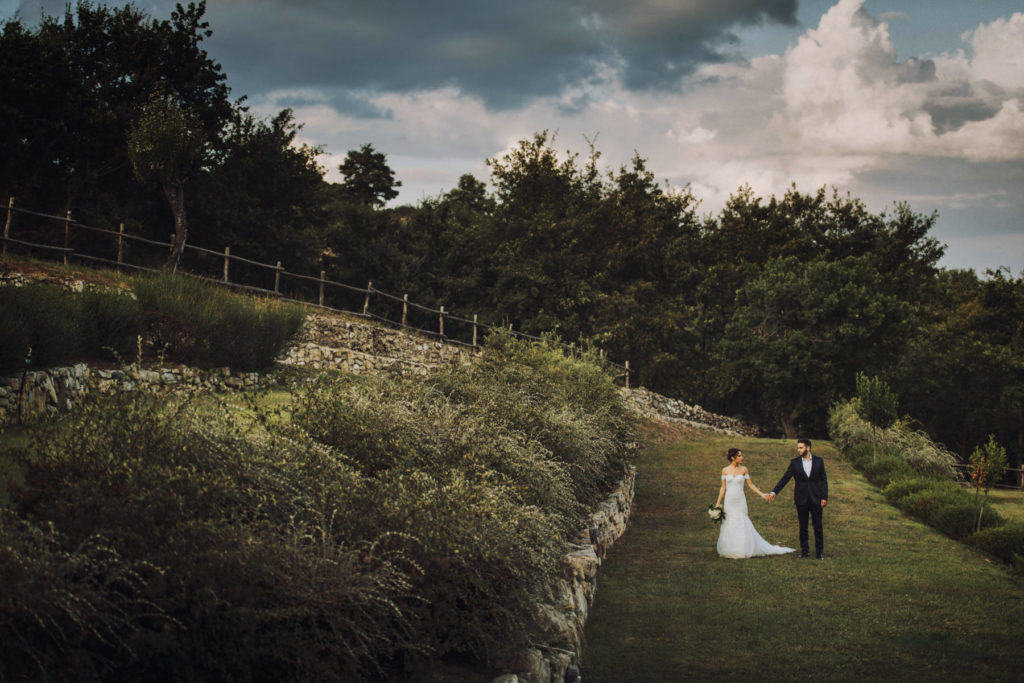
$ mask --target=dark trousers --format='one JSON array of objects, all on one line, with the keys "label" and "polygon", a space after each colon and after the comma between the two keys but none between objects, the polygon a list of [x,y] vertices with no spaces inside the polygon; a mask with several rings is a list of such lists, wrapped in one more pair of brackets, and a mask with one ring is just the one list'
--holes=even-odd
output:
[{"label": "dark trousers", "polygon": [[820,502],[809,502],[796,505],[799,522],[799,537],[802,554],[809,554],[808,518],[810,517],[814,531],[816,555],[821,557],[823,553],[823,533],[822,520],[823,512]]}]

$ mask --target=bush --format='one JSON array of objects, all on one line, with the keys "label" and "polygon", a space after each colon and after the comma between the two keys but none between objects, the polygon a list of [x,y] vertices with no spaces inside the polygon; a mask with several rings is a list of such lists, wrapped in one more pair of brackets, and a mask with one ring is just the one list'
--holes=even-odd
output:
[{"label": "bush", "polygon": [[[603,484],[620,476],[631,426],[617,390],[598,367],[520,342],[503,342],[486,352],[492,376],[457,366],[428,379],[324,375],[282,412],[289,420],[254,411],[242,420],[225,407],[171,393],[93,392],[67,421],[34,426],[31,459],[24,450],[25,481],[14,489],[11,519],[21,520],[2,530],[11,547],[30,547],[32,528],[50,529],[67,558],[32,550],[37,566],[19,574],[13,558],[0,553],[0,594],[20,597],[0,603],[0,638],[26,648],[0,674],[13,680],[37,678],[39,661],[54,680],[362,680],[385,677],[423,654],[469,653],[481,658],[512,652],[535,640],[542,627],[535,607],[561,575],[566,534],[579,531],[585,500],[600,498]],[[54,589],[72,603],[98,606],[78,621],[46,621]],[[109,568],[91,560],[88,538],[108,549]],[[34,583],[20,578],[35,572],[53,579]],[[139,581],[120,586],[125,572],[138,572]],[[502,358],[526,364],[502,369]],[[123,591],[103,604],[104,591]],[[76,569],[88,561],[95,574]]]},{"label": "bush", "polygon": [[28,347],[32,348],[31,369],[59,365],[67,362],[80,352],[80,314],[77,304],[77,295],[52,285],[32,284],[21,287],[0,287],[0,316],[6,328],[8,320],[21,322],[11,326],[11,330],[4,333],[5,343],[11,345],[4,353],[4,374],[13,374],[23,371]]},{"label": "bush", "polygon": [[934,527],[934,521],[939,511],[947,507],[955,507],[959,505],[971,505],[970,497],[955,484],[951,482],[936,482],[931,486],[908,495],[900,501],[899,506],[904,512]]},{"label": "bush", "polygon": [[240,371],[258,370],[270,366],[303,324],[304,314],[298,306],[236,294],[193,278],[169,274],[138,276],[132,280],[132,288],[144,313],[146,334],[170,360],[205,367],[227,366]]},{"label": "bush", "polygon": [[894,505],[898,505],[903,499],[909,495],[931,487],[935,482],[935,480],[917,476],[913,476],[894,479],[884,488],[883,492],[888,502]]},{"label": "bush", "polygon": [[984,529],[970,536],[967,542],[1007,563],[1018,565],[1024,561],[1024,524],[1018,522]]},{"label": "bush", "polygon": [[915,472],[901,457],[886,453],[879,456],[876,460],[863,463],[860,468],[865,477],[873,484],[882,488],[895,479],[910,477]]},{"label": "bush", "polygon": [[130,294],[113,291],[87,291],[80,296],[81,343],[83,348],[91,353],[125,359],[130,357],[136,346],[137,337],[142,329],[142,315],[138,302]]},{"label": "bush", "polygon": [[[974,533],[977,527],[978,517],[978,510],[973,503],[962,502],[940,508],[934,515],[933,524],[935,528],[955,539],[962,540]],[[985,512],[982,518],[982,529],[1001,526],[1005,524],[1005,520],[997,513],[989,508]]]},{"label": "bush", "polygon": [[[93,568],[88,581],[55,577],[53,588],[70,605],[96,604],[116,612],[119,599],[130,600],[141,590],[150,605],[138,620],[132,611],[107,630],[92,631],[112,618],[101,610],[96,617],[52,622],[35,620],[51,589],[46,582],[25,583],[18,601],[4,601],[0,632],[3,641],[29,643],[30,655],[21,668],[42,660],[53,679],[294,680],[364,679],[383,662],[423,647],[414,641],[410,621],[420,601],[410,594],[410,578],[419,571],[380,529],[360,538],[344,531],[345,522],[361,517],[366,496],[362,480],[340,453],[319,444],[214,420],[209,411],[197,412],[194,402],[169,394],[119,392],[90,395],[68,425],[38,426],[24,482],[15,492],[13,507],[18,516],[55,529],[63,549],[75,549],[102,533],[107,556],[118,559],[115,568]],[[146,574],[145,586],[135,589],[117,578],[120,567],[161,567]],[[10,670],[10,678],[34,678],[32,670]],[[12,579],[4,572],[0,576],[6,596]],[[103,669],[80,666],[101,661]]]}]

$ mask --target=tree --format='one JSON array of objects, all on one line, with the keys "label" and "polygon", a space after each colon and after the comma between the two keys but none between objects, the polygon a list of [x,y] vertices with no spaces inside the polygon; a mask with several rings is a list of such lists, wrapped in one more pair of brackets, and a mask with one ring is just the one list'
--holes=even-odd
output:
[{"label": "tree", "polygon": [[[329,204],[329,184],[324,181],[322,168],[319,164],[320,148],[295,143],[300,127],[289,108],[268,119],[258,118],[247,112],[239,112],[215,144],[202,176],[194,181],[190,193],[190,213],[194,224],[203,228],[192,240],[216,251],[230,245],[232,253],[257,261],[272,262],[279,259],[290,272],[316,275],[320,268],[319,260],[326,248],[329,230],[337,217]],[[248,269],[245,263],[237,262],[231,266],[234,274],[257,286],[270,287],[269,282],[257,280],[258,274],[267,274],[265,269]]]},{"label": "tree", "polygon": [[[976,491],[975,504],[978,511],[978,517],[976,531],[980,531],[989,489],[1002,479],[1007,462],[1006,450],[996,442],[994,435],[990,434],[987,443],[974,449],[970,458],[969,467],[969,474]],[[985,495],[982,503],[978,505],[978,499],[982,489]]]},{"label": "tree", "polygon": [[188,224],[185,206],[184,183],[195,170],[204,148],[204,139],[198,119],[184,108],[175,96],[157,92],[144,107],[128,133],[128,151],[135,175],[141,182],[153,178],[159,183],[170,206],[174,221],[174,240],[164,269],[176,270],[188,235]]},{"label": "tree", "polygon": [[375,151],[371,144],[363,144],[359,150],[351,150],[347,153],[346,160],[338,167],[345,179],[340,185],[341,194],[344,199],[361,205],[379,208],[398,195],[397,188],[403,184],[395,180],[393,170],[386,164],[386,156],[382,153]]},{"label": "tree", "polygon": [[158,207],[159,195],[138,192],[133,179],[125,135],[154,92],[174,93],[183,109],[196,117],[206,139],[214,139],[233,112],[223,72],[202,49],[201,42],[212,34],[203,18],[206,2],[177,5],[169,20],[154,20],[130,4],[118,9],[81,1],[58,16],[43,15],[38,27],[30,31],[19,20],[6,23],[0,36],[0,143],[5,151],[0,167],[0,188],[21,198],[25,204],[41,208],[58,204],[65,209],[74,209],[79,221],[116,226],[117,222],[133,217],[139,225],[151,224],[149,212]]},{"label": "tree", "polygon": [[856,403],[858,415],[872,426],[873,461],[877,459],[878,429],[888,429],[898,418],[898,405],[897,398],[885,381],[877,377],[869,377],[863,373],[858,373],[856,379]]}]

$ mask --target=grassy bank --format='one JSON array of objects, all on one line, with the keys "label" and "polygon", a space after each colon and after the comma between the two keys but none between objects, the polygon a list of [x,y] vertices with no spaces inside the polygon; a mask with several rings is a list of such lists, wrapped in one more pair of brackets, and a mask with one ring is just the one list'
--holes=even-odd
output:
[{"label": "grassy bank", "polygon": [[[831,502],[825,516],[826,561],[798,560],[793,556],[739,560],[720,559],[714,550],[718,529],[708,521],[704,509],[715,500],[726,447],[743,447],[754,482],[764,491],[775,485],[793,451],[792,442],[717,438],[651,448],[638,461],[636,510],[630,531],[612,551],[602,569],[598,594],[586,631],[588,644],[582,668],[586,681],[666,681],[754,676],[762,680],[851,680],[874,676],[898,680],[1019,680],[1024,654],[1017,629],[1024,620],[1024,582],[998,563],[897,511],[825,443],[815,449],[828,463]],[[799,545],[790,485],[773,505],[748,496],[752,521],[767,541],[792,547]],[[1007,518],[1015,515],[1008,501],[996,505]]]}]

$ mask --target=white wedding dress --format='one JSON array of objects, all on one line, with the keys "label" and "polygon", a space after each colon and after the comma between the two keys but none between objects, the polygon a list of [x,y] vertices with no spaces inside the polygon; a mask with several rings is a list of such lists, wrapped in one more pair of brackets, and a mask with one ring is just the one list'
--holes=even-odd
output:
[{"label": "white wedding dress", "polygon": [[717,548],[718,554],[723,557],[737,559],[789,553],[795,550],[791,548],[773,545],[764,540],[756,531],[748,515],[748,509],[744,491],[745,484],[750,475],[722,475],[722,479],[726,481],[726,491],[723,504],[725,519],[721,522]]}]

